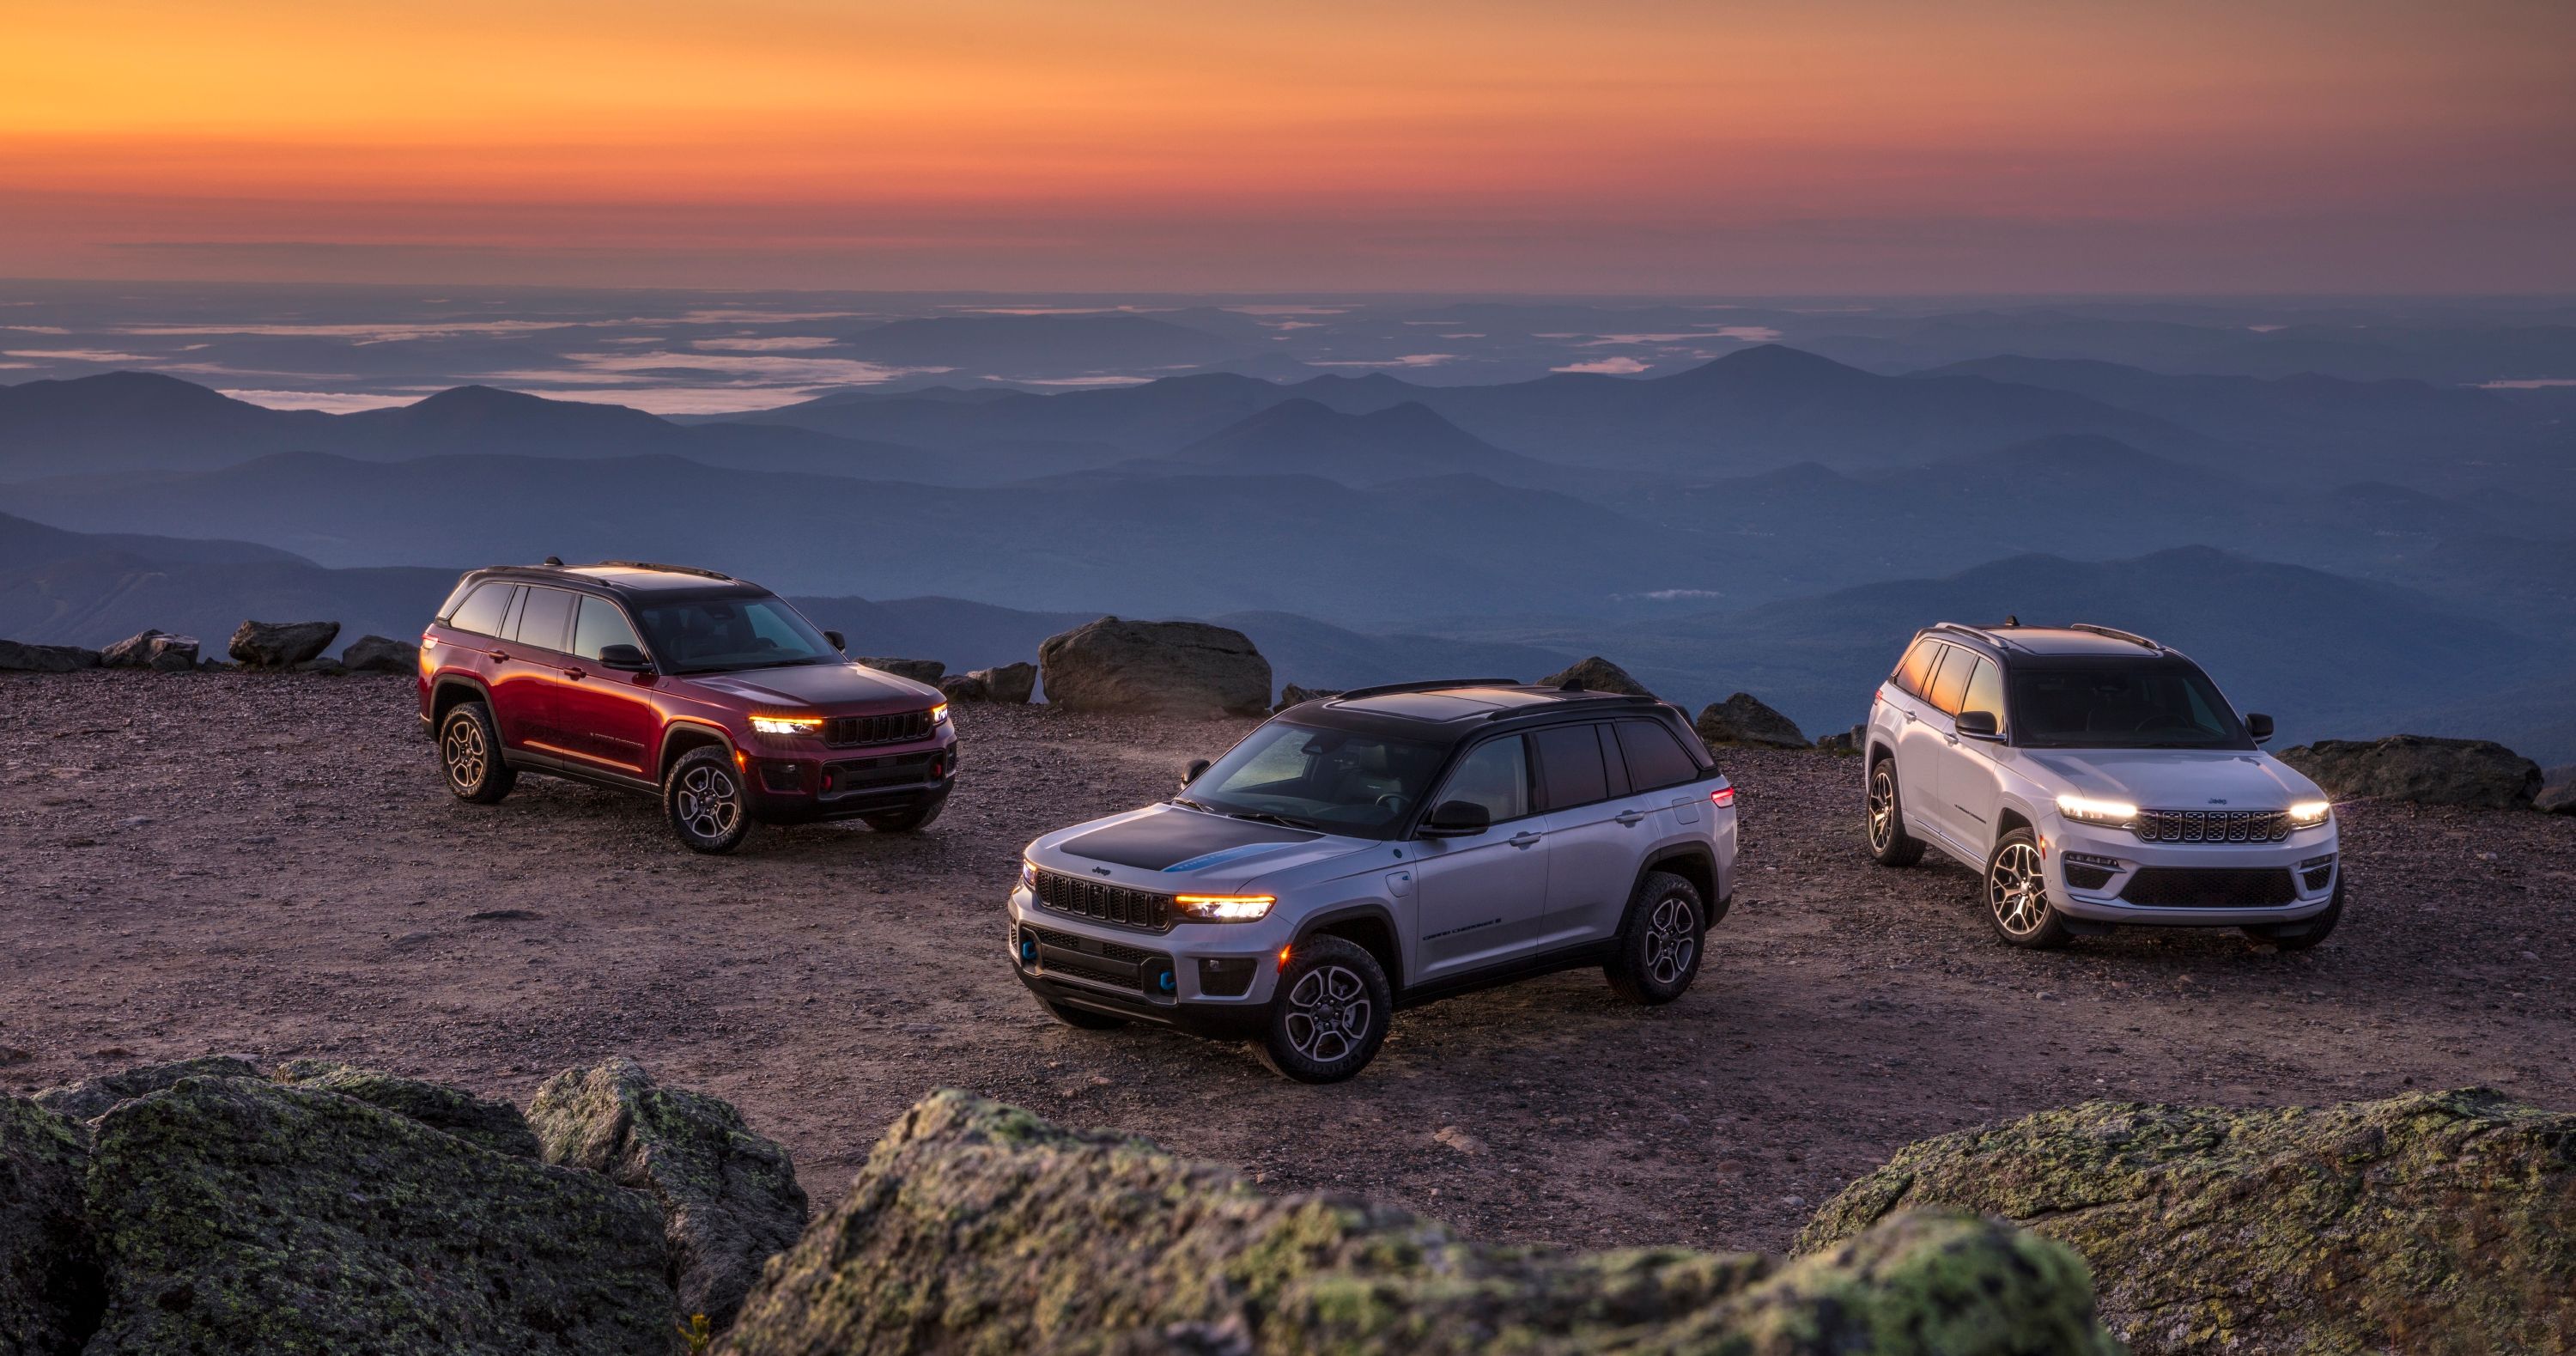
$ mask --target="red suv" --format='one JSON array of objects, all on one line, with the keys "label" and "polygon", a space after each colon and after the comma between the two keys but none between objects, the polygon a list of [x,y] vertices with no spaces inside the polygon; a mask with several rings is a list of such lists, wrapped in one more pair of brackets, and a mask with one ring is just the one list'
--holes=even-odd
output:
[{"label": "red suv", "polygon": [[958,744],[945,702],[935,688],[851,662],[838,632],[819,631],[787,603],[758,586],[700,569],[625,562],[566,567],[551,559],[544,566],[486,568],[466,574],[423,635],[418,690],[421,720],[439,749],[448,784],[459,799],[490,804],[509,794],[520,772],[546,773],[659,796],[674,831],[690,849],[718,854],[738,846],[753,825],[857,818],[885,832],[918,829],[937,817],[954,784]]}]

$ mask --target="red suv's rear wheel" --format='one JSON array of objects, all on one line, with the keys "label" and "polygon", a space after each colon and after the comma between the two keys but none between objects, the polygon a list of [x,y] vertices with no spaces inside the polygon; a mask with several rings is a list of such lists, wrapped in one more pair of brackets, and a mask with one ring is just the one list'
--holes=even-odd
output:
[{"label": "red suv's rear wheel", "polygon": [[487,804],[498,802],[513,789],[517,775],[503,759],[500,739],[487,706],[479,701],[467,701],[452,707],[441,720],[438,736],[439,753],[448,786],[455,796],[470,803]]}]

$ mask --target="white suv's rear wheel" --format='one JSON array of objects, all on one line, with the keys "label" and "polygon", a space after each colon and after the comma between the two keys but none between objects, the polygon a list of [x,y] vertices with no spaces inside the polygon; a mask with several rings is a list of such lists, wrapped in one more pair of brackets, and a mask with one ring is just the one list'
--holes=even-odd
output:
[{"label": "white suv's rear wheel", "polygon": [[2024,828],[2005,833],[1990,856],[1983,880],[1990,923],[2006,942],[2026,948],[2047,949],[2062,946],[2072,937],[2048,898],[2045,862],[2034,834]]},{"label": "white suv's rear wheel", "polygon": [[1872,855],[1880,864],[1892,867],[1910,867],[1919,862],[1925,851],[1925,843],[1909,836],[1905,830],[1893,755],[1879,758],[1870,768],[1865,799],[1865,830]]}]

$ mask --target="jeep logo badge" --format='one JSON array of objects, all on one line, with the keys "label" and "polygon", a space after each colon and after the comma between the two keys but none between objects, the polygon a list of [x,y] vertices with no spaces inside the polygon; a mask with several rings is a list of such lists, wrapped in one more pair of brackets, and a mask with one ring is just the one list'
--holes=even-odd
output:
[{"label": "jeep logo badge", "polygon": [[2210,798],[2207,803],[2211,805],[2225,805],[2229,802],[2222,798]]}]

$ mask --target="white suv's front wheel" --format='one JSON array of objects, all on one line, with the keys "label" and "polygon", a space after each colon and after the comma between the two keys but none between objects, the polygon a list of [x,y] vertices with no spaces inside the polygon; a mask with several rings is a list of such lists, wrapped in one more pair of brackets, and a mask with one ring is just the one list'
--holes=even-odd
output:
[{"label": "white suv's front wheel", "polygon": [[1989,919],[1999,936],[2012,945],[2035,949],[2051,949],[2065,945],[2072,935],[2048,899],[2046,866],[2035,835],[2027,829],[2017,829],[2003,835],[1991,853],[1983,878]]},{"label": "white suv's front wheel", "polygon": [[1281,976],[1260,1052],[1265,1063],[1282,1076],[1308,1083],[1337,1082],[1354,1076],[1371,1061],[1385,1038],[1392,1016],[1392,990],[1380,964],[1363,947],[1339,937],[1322,936],[1296,942]]}]

